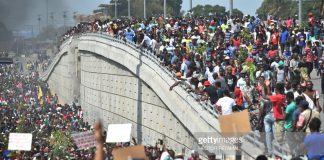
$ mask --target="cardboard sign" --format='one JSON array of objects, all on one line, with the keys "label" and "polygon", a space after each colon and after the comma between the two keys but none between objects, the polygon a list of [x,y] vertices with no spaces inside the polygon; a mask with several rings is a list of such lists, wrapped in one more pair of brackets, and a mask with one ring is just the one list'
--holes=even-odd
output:
[{"label": "cardboard sign", "polygon": [[75,143],[79,149],[86,149],[96,146],[96,140],[93,132],[91,131],[86,131],[88,132],[84,132],[73,134],[71,136]]},{"label": "cardboard sign", "polygon": [[249,118],[249,114],[247,110],[240,112],[235,112],[229,115],[219,116],[219,120],[221,129],[221,133],[223,137],[238,137],[246,135],[250,133],[251,131],[250,121]]},{"label": "cardboard sign", "polygon": [[9,139],[8,150],[14,150],[29,151],[31,150],[32,140],[32,134],[28,133],[10,133],[9,135]]},{"label": "cardboard sign", "polygon": [[148,159],[145,154],[145,150],[144,146],[138,145],[139,146],[135,146],[123,148],[117,149],[113,149],[112,153],[113,157],[113,159],[120,160],[129,160],[129,158],[139,160],[148,160]]},{"label": "cardboard sign", "polygon": [[125,142],[129,142],[131,137],[131,134],[132,124],[109,124],[106,138],[106,142],[110,143]]}]

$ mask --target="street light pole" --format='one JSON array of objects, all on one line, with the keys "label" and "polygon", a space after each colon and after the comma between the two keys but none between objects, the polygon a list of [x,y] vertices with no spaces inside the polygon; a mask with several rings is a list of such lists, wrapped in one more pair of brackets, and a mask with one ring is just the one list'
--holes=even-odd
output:
[{"label": "street light pole", "polygon": [[48,0],[46,0],[46,16],[47,16],[46,20],[47,22],[46,21],[47,26],[46,27],[48,26]]},{"label": "street light pole", "polygon": [[166,0],[164,0],[164,17],[165,19],[167,15],[166,14],[166,7],[167,3],[166,5]]},{"label": "street light pole", "polygon": [[130,0],[128,0],[128,17],[131,18],[130,13]]},{"label": "street light pole", "polygon": [[229,0],[229,6],[230,16],[232,16],[233,12],[233,0]]},{"label": "street light pole", "polygon": [[41,23],[41,15],[39,13],[38,18],[39,19],[37,19],[39,23],[39,33],[40,35],[41,26],[40,21]]},{"label": "street light pole", "polygon": [[67,11],[64,11],[63,13],[64,27],[65,31],[66,29],[66,21],[67,15]]},{"label": "street light pole", "polygon": [[117,20],[117,0],[113,1],[115,2],[115,17]]},{"label": "street light pole", "polygon": [[190,8],[189,6],[191,12],[192,8],[192,0],[190,0]]},{"label": "street light pole", "polygon": [[146,19],[146,0],[144,0],[144,19]]},{"label": "street light pole", "polygon": [[301,27],[302,21],[302,0],[299,0],[298,3],[298,12],[299,24]]},{"label": "street light pole", "polygon": [[51,25],[55,24],[53,23],[54,21],[53,22],[54,18],[54,12],[52,12],[50,13]]}]

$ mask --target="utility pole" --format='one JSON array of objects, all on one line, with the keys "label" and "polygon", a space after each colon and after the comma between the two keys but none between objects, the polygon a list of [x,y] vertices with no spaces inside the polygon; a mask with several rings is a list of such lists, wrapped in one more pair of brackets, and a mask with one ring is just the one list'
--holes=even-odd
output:
[{"label": "utility pole", "polygon": [[42,15],[38,14],[38,19],[37,19],[39,23],[39,33],[40,35],[41,25],[41,16]]},{"label": "utility pole", "polygon": [[233,12],[233,0],[229,0],[229,8],[230,16],[232,16]]},{"label": "utility pole", "polygon": [[130,13],[130,0],[128,0],[128,18],[131,18]]},{"label": "utility pole", "polygon": [[144,0],[144,19],[146,19],[146,0]]},{"label": "utility pole", "polygon": [[77,16],[77,12],[75,12],[77,11],[73,12],[73,19],[75,23],[73,24],[76,25],[77,24],[76,20]]},{"label": "utility pole", "polygon": [[48,27],[48,21],[49,17],[48,12],[49,14],[48,9],[48,0],[46,0],[46,24],[47,26],[45,27]]},{"label": "utility pole", "polygon": [[301,26],[302,22],[302,0],[299,0],[298,3],[298,16],[299,22],[299,26]]},{"label": "utility pole", "polygon": [[189,6],[191,12],[192,8],[192,0],[190,0],[190,8]]},{"label": "utility pole", "polygon": [[66,21],[67,15],[67,11],[64,11],[63,13],[64,27],[65,31],[66,29]]},{"label": "utility pole", "polygon": [[166,13],[167,15],[166,10],[166,4],[167,6],[166,2],[167,4],[166,0],[164,0],[164,18],[168,17],[167,16]]},{"label": "utility pole", "polygon": [[117,2],[118,0],[113,1],[115,2],[115,17],[117,20]]},{"label": "utility pole", "polygon": [[52,12],[50,13],[51,25],[54,25],[54,12]]}]

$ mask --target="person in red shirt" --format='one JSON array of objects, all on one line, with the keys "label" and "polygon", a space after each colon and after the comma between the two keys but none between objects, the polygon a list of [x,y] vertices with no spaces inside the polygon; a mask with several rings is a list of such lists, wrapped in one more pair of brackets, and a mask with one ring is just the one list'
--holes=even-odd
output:
[{"label": "person in red shirt", "polygon": [[279,144],[283,144],[284,132],[284,115],[283,110],[285,109],[286,103],[286,97],[284,93],[284,87],[285,87],[284,83],[277,83],[275,89],[276,93],[275,95],[271,95],[271,92],[268,92],[268,95],[264,94],[263,93],[263,98],[268,100],[273,104],[273,108],[272,108],[275,121],[274,128],[275,126],[275,137]]},{"label": "person in red shirt", "polygon": [[274,29],[270,37],[270,39],[272,43],[276,50],[277,48],[278,50],[279,38],[279,31],[278,33],[277,29]]},{"label": "person in red shirt", "polygon": [[313,70],[313,64],[315,57],[315,56],[311,48],[312,45],[310,41],[308,41],[305,50],[304,48],[304,53],[306,56],[306,61],[307,69],[308,77],[312,78],[311,77],[310,74]]},{"label": "person in red shirt", "polygon": [[309,27],[314,27],[315,23],[315,18],[311,12],[308,14],[308,23]]},{"label": "person in red shirt", "polygon": [[268,57],[269,59],[273,59],[277,56],[278,52],[278,49],[277,51],[273,45],[270,45],[270,50],[268,52]]},{"label": "person in red shirt", "polygon": [[236,34],[232,40],[233,45],[238,49],[240,48],[240,43],[241,43],[240,39]]}]

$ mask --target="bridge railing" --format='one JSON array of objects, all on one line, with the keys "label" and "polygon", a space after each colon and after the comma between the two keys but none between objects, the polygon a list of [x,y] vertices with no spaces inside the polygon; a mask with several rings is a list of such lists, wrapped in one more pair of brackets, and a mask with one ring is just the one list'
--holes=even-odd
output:
[{"label": "bridge railing", "polygon": [[[161,63],[159,59],[151,52],[145,49],[141,49],[133,43],[122,41],[124,40],[108,35],[109,34],[95,33],[83,33],[83,34],[71,37],[63,42],[61,46],[61,50],[62,49],[67,45],[71,44],[72,39],[76,39],[82,35],[87,36],[93,36],[102,38],[106,39],[123,44],[129,47],[143,55],[159,66],[159,68],[171,78],[176,81],[176,79],[173,73],[165,67],[161,65]],[[254,131],[250,134],[246,136],[244,136],[245,140],[249,141],[253,145],[258,148],[263,148],[264,146],[262,141],[260,141],[260,137],[261,137],[259,132]],[[60,59],[65,53],[63,52],[59,52],[61,53],[57,54],[51,64],[45,72],[41,75],[41,79],[43,80],[47,80],[51,72]],[[289,151],[287,148],[283,147],[276,143],[274,145],[273,143],[274,149],[274,154],[275,154],[282,157],[286,157],[289,155]],[[203,102],[199,102],[203,109],[210,113],[213,117],[218,118],[219,115],[218,115],[214,109],[213,105],[210,103]],[[191,92],[187,92],[189,96],[191,96],[193,99],[198,100],[199,96]],[[243,153],[248,154],[245,150],[248,150],[244,148],[240,148]],[[187,86],[181,85],[180,85],[183,90],[186,91]],[[248,155],[252,157],[254,156]]]},{"label": "bridge railing", "polygon": [[40,74],[40,79],[43,79],[41,80],[46,81],[54,68],[61,58],[62,56],[66,54],[66,52],[61,52],[66,46],[70,44],[73,38],[77,38],[79,36],[74,36],[76,37],[71,37],[62,42],[62,43],[59,49],[60,49],[59,51],[54,57],[51,64],[49,65],[45,71]]}]

